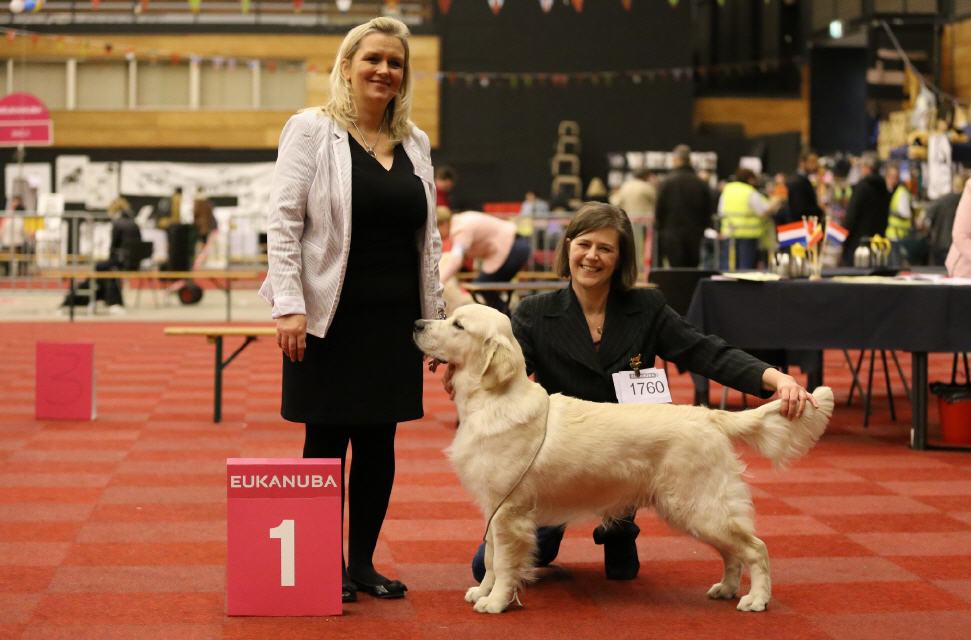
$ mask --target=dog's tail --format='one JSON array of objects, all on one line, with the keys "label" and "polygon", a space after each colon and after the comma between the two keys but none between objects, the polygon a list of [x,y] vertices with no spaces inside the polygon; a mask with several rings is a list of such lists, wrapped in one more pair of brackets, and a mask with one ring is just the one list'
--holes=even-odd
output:
[{"label": "dog's tail", "polygon": [[822,435],[832,415],[834,406],[834,396],[831,388],[822,386],[812,393],[819,406],[814,408],[808,401],[802,415],[797,420],[791,420],[783,416],[779,411],[781,401],[777,400],[747,411],[737,412],[717,411],[712,419],[716,426],[729,437],[740,439],[757,449],[761,454],[777,465],[782,465],[805,454]]}]

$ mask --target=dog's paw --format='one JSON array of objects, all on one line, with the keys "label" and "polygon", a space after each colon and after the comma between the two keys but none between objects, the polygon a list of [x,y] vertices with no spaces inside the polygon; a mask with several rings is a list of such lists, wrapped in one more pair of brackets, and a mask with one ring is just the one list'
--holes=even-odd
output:
[{"label": "dog's paw", "polygon": [[467,590],[465,597],[466,602],[471,603],[476,603],[479,599],[489,595],[489,590],[478,585]]},{"label": "dog's paw", "polygon": [[737,606],[737,610],[742,611],[760,612],[765,610],[768,604],[769,598],[765,596],[757,595],[750,593],[741,598]]},{"label": "dog's paw", "polygon": [[507,607],[509,603],[501,599],[497,599],[492,597],[482,597],[475,602],[474,609],[475,611],[481,613],[491,613],[495,614],[502,613]]},{"label": "dog's paw", "polygon": [[713,585],[707,592],[708,597],[712,599],[732,599],[737,595],[736,592],[737,588],[721,582]]}]

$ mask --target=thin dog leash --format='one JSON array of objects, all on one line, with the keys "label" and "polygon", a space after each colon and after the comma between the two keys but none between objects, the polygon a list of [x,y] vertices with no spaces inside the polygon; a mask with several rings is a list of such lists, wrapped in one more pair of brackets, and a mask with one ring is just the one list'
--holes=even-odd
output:
[{"label": "thin dog leash", "polygon": [[543,436],[538,446],[529,462],[523,470],[514,484],[500,501],[488,519],[482,541],[487,542],[487,535],[493,519],[501,507],[519,485],[535,461],[547,437],[548,429],[549,400],[548,400],[543,423],[544,427]]}]

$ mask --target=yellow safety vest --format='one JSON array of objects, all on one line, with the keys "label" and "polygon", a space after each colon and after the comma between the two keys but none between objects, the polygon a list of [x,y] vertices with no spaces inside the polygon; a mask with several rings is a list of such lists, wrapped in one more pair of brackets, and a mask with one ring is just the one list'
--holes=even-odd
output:
[{"label": "yellow safety vest", "polygon": [[765,228],[762,217],[750,208],[749,201],[750,195],[756,191],[754,187],[746,183],[740,182],[731,182],[725,185],[721,197],[721,232],[723,236],[741,239],[756,239],[762,236]]},{"label": "yellow safety vest", "polygon": [[907,237],[911,226],[911,219],[902,217],[897,214],[901,198],[906,189],[903,185],[898,185],[894,192],[889,206],[890,210],[890,214],[888,218],[888,224],[885,235],[891,241],[901,240]]}]

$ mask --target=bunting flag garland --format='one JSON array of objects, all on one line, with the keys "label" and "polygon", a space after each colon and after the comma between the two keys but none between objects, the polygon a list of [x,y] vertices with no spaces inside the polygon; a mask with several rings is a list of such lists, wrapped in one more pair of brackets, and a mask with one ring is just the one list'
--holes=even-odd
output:
[{"label": "bunting flag garland", "polygon": [[451,0],[438,0],[438,4],[439,10],[443,15],[447,15],[451,7]]},{"label": "bunting flag garland", "polygon": [[[562,71],[520,72],[498,71],[437,71],[415,70],[414,77],[419,81],[467,87],[474,90],[517,89],[539,87],[566,88],[574,86],[614,86],[620,83],[642,86],[660,82],[681,82],[790,71],[795,66],[806,64],[804,58],[788,58],[692,67],[688,66],[657,68],[605,69],[586,71]],[[46,34],[0,26],[8,43],[14,43],[19,36],[37,45],[43,40],[53,41],[56,50],[63,51],[69,47],[80,51],[80,55],[99,54],[112,58],[138,62],[185,64],[191,59],[195,63],[211,64],[216,69],[235,69],[237,62],[231,55],[214,53],[206,56],[191,55],[181,51],[169,51],[134,47],[123,42],[80,38],[59,34]],[[319,68],[313,64],[291,60],[255,59],[240,59],[239,64],[249,64],[251,69],[261,68],[271,73],[277,70],[291,73],[300,72],[317,75],[329,75],[329,69]],[[242,7],[248,7],[252,0],[241,0]],[[490,5],[494,2],[501,8],[504,0],[491,0]],[[202,0],[188,0],[197,3]]]},{"label": "bunting flag garland", "polygon": [[584,3],[583,0],[572,0],[572,5],[576,12],[582,12]]},{"label": "bunting flag garland", "polygon": [[302,12],[304,1],[305,0],[293,0],[294,12],[298,13]]},{"label": "bunting flag garland", "polygon": [[539,3],[544,13],[549,13],[551,10],[555,0],[539,0]]},{"label": "bunting flag garland", "polygon": [[488,4],[491,10],[494,15],[498,15],[502,9],[504,4],[504,0],[488,0]]}]

